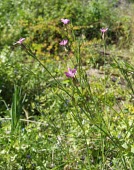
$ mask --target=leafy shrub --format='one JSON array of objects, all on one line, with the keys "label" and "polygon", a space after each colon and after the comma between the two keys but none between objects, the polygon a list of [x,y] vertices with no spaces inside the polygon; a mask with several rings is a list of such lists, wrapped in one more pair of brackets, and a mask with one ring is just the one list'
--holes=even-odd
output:
[{"label": "leafy shrub", "polygon": [[[73,24],[73,25],[77,26],[77,30],[75,30],[75,35],[79,36],[83,34],[90,40],[96,37],[101,37],[98,30],[102,27],[109,27],[109,36],[111,40],[115,43],[119,42],[120,37],[124,43],[126,42],[126,36],[128,43],[131,33],[127,30],[130,30],[129,18],[119,17],[114,6],[114,2],[110,3],[103,0],[99,1],[94,0],[90,1],[82,0],[84,1],[76,0],[70,1],[66,0],[62,1],[58,0],[54,1],[53,0],[49,1],[30,1],[26,0],[24,1],[18,0],[20,1],[14,1],[10,0],[10,7],[7,14],[6,10],[9,6],[9,1],[4,0],[0,6],[2,22],[1,27],[1,45],[8,44],[12,44],[13,40],[18,39],[21,37],[28,37],[34,42],[32,43],[40,44],[40,49],[37,51],[43,51],[49,46],[48,50],[49,52],[53,51],[58,52],[58,48],[54,44],[64,37],[64,32],[59,29],[63,26],[59,23],[61,18],[69,18]],[[43,49],[41,48],[43,44]]]}]

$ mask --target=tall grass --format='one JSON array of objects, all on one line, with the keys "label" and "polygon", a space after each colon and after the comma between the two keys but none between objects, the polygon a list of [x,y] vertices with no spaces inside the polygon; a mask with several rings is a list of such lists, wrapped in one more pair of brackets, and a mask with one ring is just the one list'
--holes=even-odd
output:
[{"label": "tall grass", "polygon": [[17,131],[20,127],[20,120],[22,113],[23,102],[22,99],[21,88],[19,86],[15,85],[14,87],[14,91],[13,95],[11,108],[10,112],[11,118],[11,132]]}]

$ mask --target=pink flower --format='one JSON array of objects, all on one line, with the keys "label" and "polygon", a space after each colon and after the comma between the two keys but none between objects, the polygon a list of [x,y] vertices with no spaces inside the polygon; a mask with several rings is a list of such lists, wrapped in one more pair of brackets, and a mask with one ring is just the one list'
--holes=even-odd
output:
[{"label": "pink flower", "polygon": [[107,28],[104,28],[100,29],[101,32],[104,33],[109,29]]},{"label": "pink flower", "polygon": [[61,23],[62,21],[65,25],[69,23],[71,21],[68,19],[61,19]]},{"label": "pink flower", "polygon": [[74,78],[77,71],[76,69],[72,69],[68,68],[68,72],[65,72],[66,76],[70,78]]},{"label": "pink flower", "polygon": [[63,40],[59,43],[62,47],[63,46],[67,45],[68,41],[69,40]]},{"label": "pink flower", "polygon": [[20,38],[18,42],[17,40],[16,44],[15,42],[14,45],[17,44],[22,44],[25,39],[26,38]]}]

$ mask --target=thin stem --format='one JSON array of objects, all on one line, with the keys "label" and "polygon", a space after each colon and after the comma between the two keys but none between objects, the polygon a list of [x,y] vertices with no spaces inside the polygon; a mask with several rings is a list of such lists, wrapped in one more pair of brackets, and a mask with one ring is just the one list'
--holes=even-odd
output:
[{"label": "thin stem", "polygon": [[55,81],[59,86],[59,88],[65,92],[71,97],[72,97],[67,91],[67,89],[66,91],[64,87],[63,89],[63,87],[59,81],[55,78],[47,68],[36,56],[31,50],[29,47],[29,49],[23,44],[21,44],[24,49],[26,49],[26,52],[31,56],[37,61],[38,61],[38,62],[48,73]]}]

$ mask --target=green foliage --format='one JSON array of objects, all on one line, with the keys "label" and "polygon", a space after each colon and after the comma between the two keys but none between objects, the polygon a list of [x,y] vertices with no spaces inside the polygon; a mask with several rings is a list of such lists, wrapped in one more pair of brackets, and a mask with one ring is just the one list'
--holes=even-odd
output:
[{"label": "green foliage", "polygon": [[[47,52],[52,53],[56,52],[56,55],[59,50],[55,43],[59,42],[64,36],[64,31],[61,31],[60,28],[61,27],[60,20],[62,18],[69,18],[73,24],[78,27],[75,31],[75,35],[80,36],[82,33],[89,41],[96,37],[99,38],[100,34],[98,30],[102,27],[109,27],[109,42],[116,43],[122,42],[121,46],[122,45],[126,45],[131,39],[131,33],[130,28],[131,24],[129,18],[124,16],[119,17],[114,6],[114,2],[110,3],[104,0],[98,1],[94,0],[90,1],[82,0],[84,1],[76,0],[71,1],[67,0],[59,1],[61,0],[53,1],[54,0],[48,1],[33,1],[35,0],[30,1],[26,0],[24,1],[18,0],[20,1],[11,1],[13,0],[7,1],[5,0],[0,3],[1,29],[0,33],[1,37],[1,47],[5,44],[11,45],[15,41],[21,37],[29,37],[30,41],[33,40],[34,48],[42,55]],[[8,13],[6,12],[8,7]]]},{"label": "green foliage", "polygon": [[[92,0],[30,0],[3,0],[0,4],[0,13],[1,19],[0,32],[1,38],[0,45],[1,49],[0,58],[0,136],[0,169],[5,170],[31,169],[75,170],[80,169],[84,170],[109,169],[134,169],[133,156],[134,152],[133,127],[134,121],[133,117],[134,111],[133,95],[134,91],[133,82],[134,78],[133,73],[133,61],[126,61],[125,56],[118,55],[119,51],[115,51],[113,44],[121,48],[130,46],[132,37],[130,16],[122,15],[119,16],[119,9],[115,7],[118,1]],[[68,67],[77,69],[76,77],[71,78],[64,77]],[[67,25],[63,25],[59,19],[68,18],[72,21]],[[69,43],[64,47],[60,47],[59,42],[64,39],[68,39]],[[26,37],[25,41],[21,44],[12,45],[21,37]],[[103,36],[99,29],[108,27],[108,31]]]},{"label": "green foliage", "polygon": [[20,125],[20,119],[22,112],[23,103],[21,93],[21,89],[17,86],[14,87],[14,92],[12,102],[10,113],[11,119],[11,130],[12,132],[17,131]]}]

